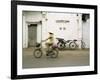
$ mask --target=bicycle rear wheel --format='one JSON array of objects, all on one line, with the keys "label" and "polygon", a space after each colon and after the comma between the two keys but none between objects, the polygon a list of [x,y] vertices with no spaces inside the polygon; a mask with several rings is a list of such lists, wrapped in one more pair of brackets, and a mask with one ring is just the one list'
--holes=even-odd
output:
[{"label": "bicycle rear wheel", "polygon": [[69,48],[72,49],[76,49],[77,47],[76,43],[72,42],[69,44]]},{"label": "bicycle rear wheel", "polygon": [[53,53],[49,56],[52,58],[57,58],[58,56],[58,52],[59,54],[58,50],[55,49],[51,52]]}]

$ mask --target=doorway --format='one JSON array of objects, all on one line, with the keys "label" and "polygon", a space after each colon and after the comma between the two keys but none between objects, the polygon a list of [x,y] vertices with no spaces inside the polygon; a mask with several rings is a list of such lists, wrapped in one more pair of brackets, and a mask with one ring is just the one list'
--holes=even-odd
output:
[{"label": "doorway", "polygon": [[28,25],[28,47],[34,47],[37,41],[37,24],[32,24]]}]

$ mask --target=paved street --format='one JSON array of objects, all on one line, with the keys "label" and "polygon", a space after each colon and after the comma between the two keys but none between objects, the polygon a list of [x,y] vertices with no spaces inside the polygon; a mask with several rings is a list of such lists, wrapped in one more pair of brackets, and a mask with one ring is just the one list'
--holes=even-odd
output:
[{"label": "paved street", "polygon": [[23,49],[23,62],[22,60],[23,64],[23,68],[40,68],[55,67],[60,67],[75,66],[85,66],[89,65],[89,50],[69,50],[59,51],[59,56],[56,58],[51,58],[46,56],[44,52],[44,55],[40,58],[38,58],[38,59],[33,56],[33,48],[26,48],[28,49]]}]

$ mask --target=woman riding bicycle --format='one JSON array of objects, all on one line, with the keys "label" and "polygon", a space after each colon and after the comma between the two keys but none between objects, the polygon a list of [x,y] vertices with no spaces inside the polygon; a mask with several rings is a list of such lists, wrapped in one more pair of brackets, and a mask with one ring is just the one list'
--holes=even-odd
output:
[{"label": "woman riding bicycle", "polygon": [[[50,56],[52,58],[56,58],[57,57],[59,52],[58,53],[58,48],[52,44],[54,44],[54,34],[50,32],[49,31],[49,35],[47,39],[45,40],[43,40],[43,42],[46,41],[45,43],[46,47],[46,56]],[[41,57],[43,53],[42,48],[38,48],[40,49],[35,49],[33,53],[35,54],[33,55],[37,58],[40,58]]]},{"label": "woman riding bicycle", "polygon": [[49,31],[49,35],[47,39],[43,41],[46,41],[45,46],[46,44],[46,48],[47,50],[45,51],[48,51],[51,46],[52,48],[52,46],[54,43],[54,34],[50,32]]}]

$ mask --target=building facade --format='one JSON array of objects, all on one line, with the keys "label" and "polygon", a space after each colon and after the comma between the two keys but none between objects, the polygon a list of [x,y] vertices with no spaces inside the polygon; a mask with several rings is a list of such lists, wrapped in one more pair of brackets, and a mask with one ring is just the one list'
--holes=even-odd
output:
[{"label": "building facade", "polygon": [[[39,42],[40,44],[41,40],[45,40],[48,36],[48,32],[50,32],[54,33],[55,38],[64,38],[66,40],[70,40],[77,39],[78,41],[79,48],[81,48],[81,40],[82,40],[86,43],[86,47],[89,48],[89,27],[90,29],[89,23],[89,19],[85,22],[82,21],[82,14],[70,13],[64,13],[50,12],[34,11],[23,11],[23,20],[22,18],[23,22],[23,48],[28,48],[30,46],[35,46],[33,45],[37,42]],[[55,39],[55,43],[57,42]],[[44,47],[44,44],[43,45]]]}]

